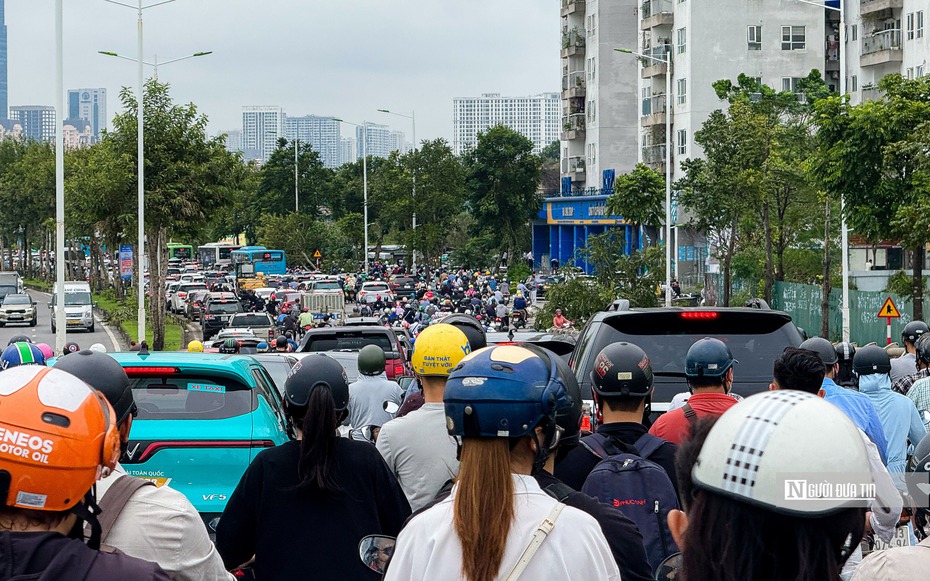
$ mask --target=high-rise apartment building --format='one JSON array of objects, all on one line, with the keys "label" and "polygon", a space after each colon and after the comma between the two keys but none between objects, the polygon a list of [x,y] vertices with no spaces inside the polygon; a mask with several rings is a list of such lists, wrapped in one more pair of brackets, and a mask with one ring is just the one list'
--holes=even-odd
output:
[{"label": "high-rise apartment building", "polygon": [[358,160],[356,145],[356,140],[353,138],[340,138],[340,148],[339,165],[343,165],[347,163],[353,163]]},{"label": "high-rise apartment building", "polygon": [[277,146],[277,140],[284,135],[284,113],[281,107],[275,106],[243,106],[241,142],[242,151],[247,160],[256,160],[262,163],[267,161]]},{"label": "high-rise apartment building", "polygon": [[554,141],[559,140],[560,120],[560,97],[558,93],[546,93],[525,97],[504,97],[496,93],[488,93],[476,98],[456,98],[453,102],[453,128],[452,147],[455,154],[460,155],[477,144],[477,135],[496,125],[504,125],[520,133],[530,139],[534,145],[533,152],[537,154]]},{"label": "high-rise apartment building", "polygon": [[356,127],[356,138],[357,156],[360,160],[364,155],[363,148],[367,147],[367,155],[370,157],[376,157],[387,158],[393,150],[403,150],[397,146],[400,143],[404,143],[404,136],[403,132],[393,131],[386,125],[367,123],[367,145],[364,140],[363,126]]},{"label": "high-rise apartment building", "polygon": [[86,88],[68,90],[68,119],[83,119],[88,121],[91,125],[93,138],[95,141],[101,139],[101,131],[107,128],[107,94],[105,88]]},{"label": "high-rise apartment building", "polygon": [[318,152],[325,167],[332,168],[338,167],[340,152],[340,122],[332,117],[324,117],[312,115],[297,117],[285,116],[285,137],[290,141],[296,139],[302,142],[310,144],[312,148]]},{"label": "high-rise apartment building", "polygon": [[9,116],[8,89],[8,68],[7,29],[5,22],[5,0],[0,0],[0,119],[5,119]]},{"label": "high-rise apartment building", "polygon": [[40,141],[54,141],[56,133],[56,117],[55,108],[50,106],[16,106],[10,107],[10,117],[22,126],[22,133],[25,138]]},{"label": "high-rise apartment building", "polygon": [[227,131],[221,132],[221,135],[225,135],[224,140],[225,149],[233,153],[242,152],[242,130],[229,130]]}]

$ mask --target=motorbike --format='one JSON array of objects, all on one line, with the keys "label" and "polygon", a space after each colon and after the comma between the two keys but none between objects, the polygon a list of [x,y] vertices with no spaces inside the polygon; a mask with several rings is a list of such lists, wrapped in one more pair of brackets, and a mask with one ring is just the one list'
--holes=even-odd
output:
[{"label": "motorbike", "polygon": [[527,315],[526,311],[522,309],[517,309],[519,310],[514,310],[511,316],[512,327],[516,329],[526,328],[527,324]]}]

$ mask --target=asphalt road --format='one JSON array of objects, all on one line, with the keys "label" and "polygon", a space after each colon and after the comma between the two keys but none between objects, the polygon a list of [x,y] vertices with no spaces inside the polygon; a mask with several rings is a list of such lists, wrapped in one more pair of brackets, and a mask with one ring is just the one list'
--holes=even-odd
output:
[{"label": "asphalt road", "polygon": [[[36,327],[30,327],[28,323],[7,325],[0,329],[0,349],[5,348],[11,337],[18,335],[24,335],[28,337],[35,343],[47,343],[55,350],[55,335],[51,331],[51,311],[47,306],[52,297],[48,294],[26,289],[37,303],[38,310],[37,315],[38,321]],[[72,330],[67,333],[66,341],[75,341],[83,350],[95,343],[101,343],[110,351],[118,351],[118,346],[105,329],[101,321],[97,319],[94,332],[90,333],[80,330]]]}]

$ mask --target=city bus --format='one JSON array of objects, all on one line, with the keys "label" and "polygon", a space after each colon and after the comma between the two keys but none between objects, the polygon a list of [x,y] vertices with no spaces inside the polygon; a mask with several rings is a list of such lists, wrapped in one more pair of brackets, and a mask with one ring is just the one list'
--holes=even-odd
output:
[{"label": "city bus", "polygon": [[270,250],[261,246],[246,246],[230,252],[231,261],[235,268],[237,275],[241,273],[246,274],[242,267],[243,265],[253,265],[252,274],[275,275],[284,275],[286,272],[286,258],[284,250]]},{"label": "city bus", "polygon": [[205,268],[213,268],[219,266],[225,266],[231,264],[231,252],[242,248],[241,245],[219,242],[208,243],[198,247],[197,252],[197,257],[200,264]]},{"label": "city bus", "polygon": [[179,259],[183,261],[189,261],[194,259],[193,252],[194,250],[192,245],[168,242],[167,246],[168,250],[168,259]]}]

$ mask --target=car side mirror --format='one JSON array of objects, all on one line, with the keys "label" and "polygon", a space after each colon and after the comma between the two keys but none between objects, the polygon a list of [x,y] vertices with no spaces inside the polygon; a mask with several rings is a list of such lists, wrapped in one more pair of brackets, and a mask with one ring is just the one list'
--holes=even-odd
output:
[{"label": "car side mirror", "polygon": [[388,563],[393,555],[396,539],[392,537],[380,535],[371,535],[363,538],[359,544],[359,557],[364,565],[376,573],[384,574],[386,572]]}]

